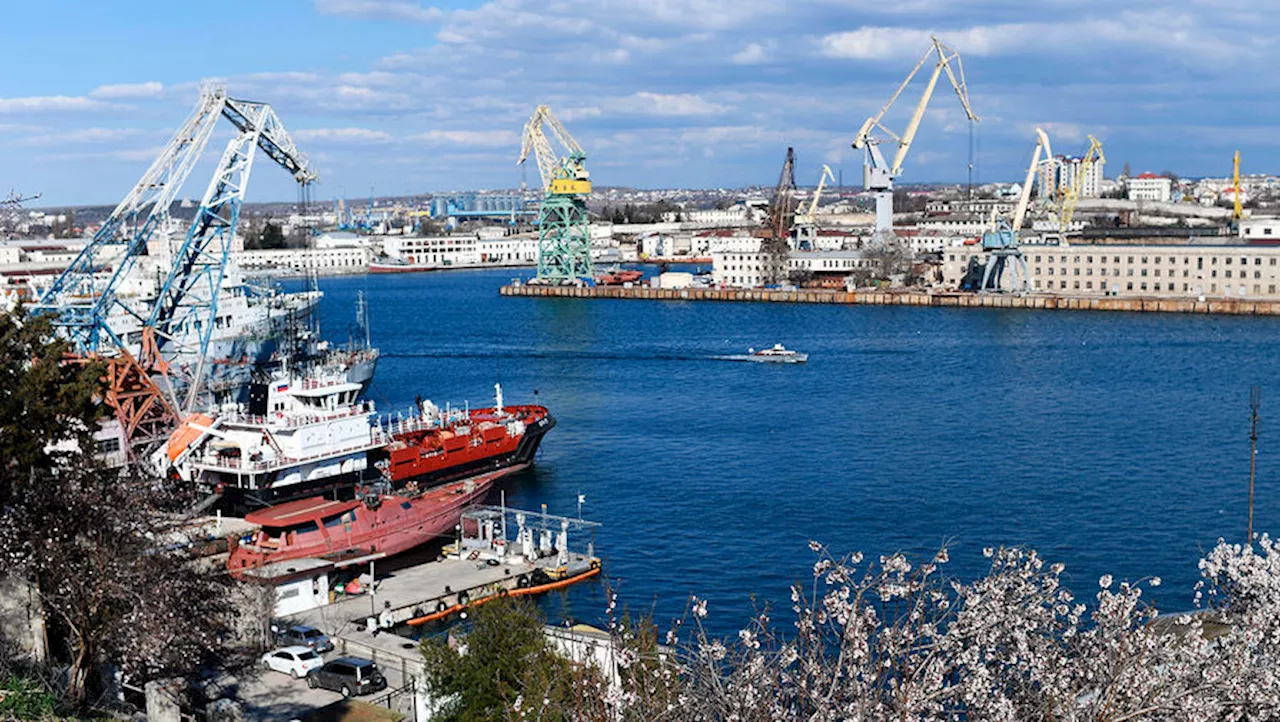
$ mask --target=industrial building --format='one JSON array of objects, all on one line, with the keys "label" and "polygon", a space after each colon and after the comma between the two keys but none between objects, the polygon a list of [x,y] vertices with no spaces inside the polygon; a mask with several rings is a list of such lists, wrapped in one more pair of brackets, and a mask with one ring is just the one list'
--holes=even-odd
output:
[{"label": "industrial building", "polygon": [[[1280,298],[1280,246],[1249,245],[1138,245],[1087,244],[1036,247],[1025,250],[1031,290],[1066,295],[1088,295],[1244,298]],[[978,245],[946,250],[942,270],[944,286],[951,288],[972,287],[974,277],[980,278],[988,256]]]}]

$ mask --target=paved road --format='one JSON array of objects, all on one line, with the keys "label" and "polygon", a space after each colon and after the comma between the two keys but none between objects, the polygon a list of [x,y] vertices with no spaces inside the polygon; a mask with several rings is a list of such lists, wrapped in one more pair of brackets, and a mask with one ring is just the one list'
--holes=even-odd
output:
[{"label": "paved road", "polygon": [[[241,703],[245,722],[283,722],[297,718],[310,711],[341,699],[340,693],[322,689],[310,689],[304,679],[295,680],[289,675],[259,668],[245,671],[238,681],[237,697]],[[387,678],[389,690],[397,688],[404,684],[398,669],[384,669],[384,674]],[[369,702],[382,698],[387,692],[381,692],[359,698]],[[341,655],[331,652],[325,655],[326,660],[331,660]]]}]

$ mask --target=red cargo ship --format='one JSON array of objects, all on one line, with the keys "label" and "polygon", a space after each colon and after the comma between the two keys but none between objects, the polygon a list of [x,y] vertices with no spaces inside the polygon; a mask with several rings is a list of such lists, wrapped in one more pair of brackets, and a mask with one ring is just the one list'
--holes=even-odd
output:
[{"label": "red cargo ship", "polygon": [[458,410],[441,412],[427,402],[418,416],[389,423],[387,430],[393,440],[383,447],[370,452],[370,457],[396,485],[412,478],[426,485],[518,464],[530,464],[543,436],[556,424],[546,407],[534,405],[503,406],[499,389],[497,407],[465,411]]},{"label": "red cargo ship", "polygon": [[251,512],[245,516],[246,521],[262,527],[247,540],[232,541],[228,565],[233,576],[238,576],[242,570],[293,559],[308,558],[356,558],[380,553],[389,556],[406,551],[454,529],[465,507],[482,500],[496,479],[524,468],[517,465],[421,491],[411,490],[413,485],[400,492],[370,494],[361,499],[337,501],[316,497],[297,500]]}]

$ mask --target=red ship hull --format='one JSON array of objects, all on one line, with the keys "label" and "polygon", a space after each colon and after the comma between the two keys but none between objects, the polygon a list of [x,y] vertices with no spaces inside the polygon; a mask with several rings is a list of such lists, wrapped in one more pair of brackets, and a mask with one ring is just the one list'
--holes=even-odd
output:
[{"label": "red ship hull", "polygon": [[372,453],[373,457],[385,459],[392,484],[398,484],[413,479],[434,483],[511,466],[531,463],[543,436],[556,424],[544,406],[504,406],[500,415],[495,407],[471,411],[467,420],[436,428],[414,428],[411,424],[408,430],[392,430],[393,441],[382,449]]},{"label": "red ship hull", "polygon": [[238,576],[243,570],[288,560],[306,558],[347,558],[374,554],[395,555],[423,544],[454,529],[465,507],[483,500],[494,481],[524,467],[514,466],[417,493],[398,493],[379,496],[375,506],[360,500],[336,501],[315,497],[297,500],[246,514],[246,521],[262,526],[247,543],[232,542],[228,563],[232,576]]}]

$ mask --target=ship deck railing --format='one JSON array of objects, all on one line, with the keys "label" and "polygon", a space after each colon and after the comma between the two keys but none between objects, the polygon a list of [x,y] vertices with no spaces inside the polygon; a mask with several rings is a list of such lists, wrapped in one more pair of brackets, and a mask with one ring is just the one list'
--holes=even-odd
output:
[{"label": "ship deck railing", "polygon": [[305,414],[277,412],[265,415],[251,414],[235,411],[219,414],[223,425],[232,424],[250,426],[267,426],[293,428],[374,413],[374,407],[372,402],[365,401],[343,410],[326,413],[311,413]]},{"label": "ship deck railing", "polygon": [[221,456],[213,452],[192,460],[192,464],[195,468],[219,471],[264,473],[325,459],[338,457],[382,447],[391,441],[389,436],[375,430],[369,442],[302,457],[275,457],[268,459],[244,461],[243,457]]}]

